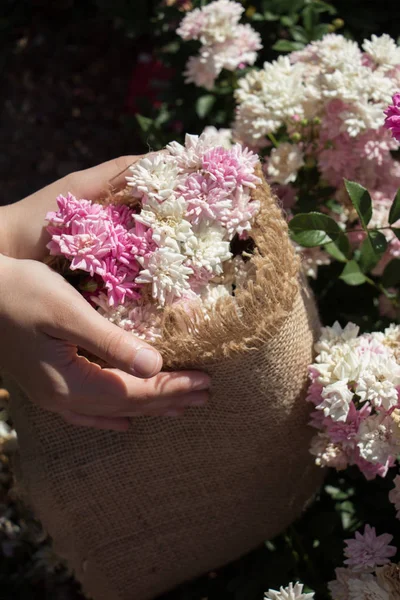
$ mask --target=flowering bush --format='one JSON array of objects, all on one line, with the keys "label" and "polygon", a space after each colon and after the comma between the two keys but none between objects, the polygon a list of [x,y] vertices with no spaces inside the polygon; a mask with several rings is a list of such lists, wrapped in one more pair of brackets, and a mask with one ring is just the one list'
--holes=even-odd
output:
[{"label": "flowering bush", "polygon": [[378,600],[393,600],[400,595],[400,566],[389,561],[397,552],[397,548],[389,545],[393,538],[390,534],[377,535],[374,527],[366,526],[363,534],[356,532],[355,539],[346,540],[345,556],[348,556],[344,563],[348,566],[344,568],[337,568],[335,572],[336,579],[328,584],[333,598],[340,600],[350,600],[354,598],[371,598]]},{"label": "flowering bush", "polygon": [[199,55],[190,57],[186,68],[186,82],[210,89],[214,88],[215,81],[223,69],[234,71],[238,68],[243,68],[247,65],[253,65],[257,57],[257,51],[262,48],[260,35],[248,24],[244,25],[239,24],[239,20],[245,9],[239,4],[228,0],[218,0],[202,8],[193,10],[186,15],[177,31],[183,40],[198,40],[202,43]]},{"label": "flowering bush", "polygon": [[337,322],[333,327],[326,327],[316,347],[317,356],[315,362],[310,368],[311,383],[308,399],[316,407],[311,424],[321,431],[314,439],[311,451],[317,458],[317,465],[330,466],[340,470],[352,464],[357,465],[367,478],[373,478],[377,475],[385,476],[400,452],[400,326],[392,326],[383,332],[359,335],[359,328],[349,323],[343,330]]},{"label": "flowering bush", "polygon": [[215,135],[211,132],[198,137],[187,135],[184,147],[175,141],[169,144],[165,152],[145,157],[130,168],[131,173],[127,180],[131,193],[125,192],[124,204],[111,204],[104,206],[85,200],[78,200],[71,195],[58,197],[58,211],[47,215],[51,240],[48,246],[52,255],[66,257],[70,271],[79,271],[81,282],[77,284],[104,316],[120,326],[152,341],[160,336],[162,308],[178,303],[187,307],[199,302],[205,311],[221,297],[234,294],[234,289],[246,281],[249,265],[241,251],[234,257],[232,246],[234,239],[245,241],[259,208],[259,202],[252,199],[250,191],[262,180],[255,174],[256,155],[237,144],[229,149],[215,145]]}]

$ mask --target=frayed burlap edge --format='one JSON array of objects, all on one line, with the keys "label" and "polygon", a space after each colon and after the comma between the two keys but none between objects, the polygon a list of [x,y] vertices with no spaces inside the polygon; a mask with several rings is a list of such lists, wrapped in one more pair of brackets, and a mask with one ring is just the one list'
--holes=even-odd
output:
[{"label": "frayed burlap edge", "polygon": [[[263,182],[252,191],[252,198],[260,202],[260,210],[250,234],[256,245],[256,250],[251,260],[255,268],[255,278],[245,288],[236,290],[234,298],[221,298],[206,318],[200,308],[191,310],[190,316],[183,308],[171,308],[166,310],[163,322],[163,338],[154,344],[163,356],[164,369],[181,368],[195,364],[199,366],[210,364],[222,358],[230,358],[245,351],[259,348],[275,335],[290,311],[299,288],[298,283],[299,260],[289,238],[287,225],[268,184],[263,177],[261,165],[257,164],[256,172]],[[57,257],[50,257],[47,263],[61,274],[65,273],[66,261]],[[127,203],[126,194],[120,193],[115,195],[109,194],[104,198],[103,203]]]}]

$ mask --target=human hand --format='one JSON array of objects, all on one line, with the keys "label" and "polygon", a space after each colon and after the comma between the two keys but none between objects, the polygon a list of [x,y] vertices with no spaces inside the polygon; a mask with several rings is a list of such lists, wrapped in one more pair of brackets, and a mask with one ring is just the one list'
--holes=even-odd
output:
[{"label": "human hand", "polygon": [[50,211],[57,210],[57,204],[56,199],[60,194],[65,195],[69,192],[78,197],[96,201],[107,189],[116,190],[126,185],[125,177],[129,172],[127,168],[143,156],[123,156],[91,168],[70,174],[16,203],[0,208],[0,253],[16,258],[42,260],[48,255],[47,245],[51,238],[46,229],[45,216]]},{"label": "human hand", "polygon": [[[78,197],[96,200],[110,184],[117,190],[125,181],[125,171],[138,157],[121,158],[66,177],[14,205],[0,209],[0,250],[5,256],[0,255],[0,328],[2,332],[0,363],[18,382],[32,400],[44,408],[60,414],[67,422],[104,429],[125,430],[129,425],[128,417],[138,415],[181,415],[187,406],[198,406],[206,402],[209,377],[197,371],[170,373],[160,373],[162,365],[161,356],[147,344],[115,326],[101,316],[59,275],[35,260],[42,260],[47,254],[46,248],[49,238],[44,226],[45,215],[48,211],[56,209],[56,197],[69,191]],[[77,347],[81,347],[115,368],[103,369],[77,354]]]},{"label": "human hand", "polygon": [[[58,413],[71,424],[123,431],[129,427],[128,417],[143,415],[180,416],[187,407],[205,405],[208,395],[209,377],[198,371],[169,373],[159,373],[163,362],[158,352],[150,346],[114,325],[98,314],[81,295],[60,276],[45,265],[32,260],[18,260],[0,256],[1,291],[0,296],[0,327],[2,334],[0,353],[0,363],[18,382],[33,402],[45,409]],[[116,368],[102,368],[77,354],[77,346],[82,348]]]}]

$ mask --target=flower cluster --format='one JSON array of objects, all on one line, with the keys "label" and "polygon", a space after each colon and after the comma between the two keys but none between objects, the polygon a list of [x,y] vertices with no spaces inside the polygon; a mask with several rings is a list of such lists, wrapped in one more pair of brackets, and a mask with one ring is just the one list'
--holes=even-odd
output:
[{"label": "flower cluster", "polygon": [[386,109],[385,113],[386,117],[385,122],[385,127],[391,131],[394,138],[398,141],[400,141],[400,93],[395,93],[392,100],[394,102]]},{"label": "flower cluster", "polygon": [[257,51],[262,48],[260,35],[249,25],[238,23],[245,9],[239,3],[229,0],[217,0],[199,9],[194,10],[186,14],[177,31],[178,35],[184,40],[197,40],[202,44],[198,56],[190,56],[186,69],[186,81],[208,89],[212,89],[216,79],[223,69],[234,71],[247,65],[253,65],[257,57]]},{"label": "flower cluster", "polygon": [[[233,131],[234,138],[265,154],[265,170],[268,178],[285,204],[288,197],[294,200],[299,191],[303,175],[315,167],[318,172],[318,186],[321,190],[321,205],[324,200],[323,188],[333,188],[332,195],[342,210],[331,215],[343,225],[352,226],[355,220],[344,187],[344,179],[356,181],[368,189],[374,201],[374,216],[370,226],[387,227],[390,205],[400,185],[400,166],[391,153],[399,147],[400,124],[400,94],[394,94],[400,87],[400,49],[392,38],[386,34],[365,40],[361,50],[357,43],[337,34],[328,34],[321,40],[312,42],[302,50],[281,57],[259,69],[253,69],[240,79],[236,92],[237,108]],[[389,243],[385,262],[400,255],[400,241],[388,230],[384,233]],[[307,253],[310,261],[316,251],[312,250]],[[315,259],[311,272],[315,274],[317,263]],[[394,93],[393,105],[386,109]],[[330,213],[330,209],[324,206],[324,211]],[[326,255],[325,265],[331,259]]]},{"label": "flower cluster", "polygon": [[303,592],[303,585],[298,582],[294,584],[290,583],[287,587],[281,587],[279,591],[270,589],[266,592],[264,596],[264,600],[313,600],[314,596],[314,592],[307,593]]},{"label": "flower cluster", "polygon": [[343,329],[336,322],[333,327],[324,328],[320,339],[316,346],[317,357],[310,369],[311,383],[307,399],[315,406],[311,424],[320,431],[312,440],[311,453],[316,456],[316,463],[321,466],[329,466],[341,470],[350,465],[357,465],[367,479],[373,479],[376,475],[385,476],[400,451],[400,326],[392,325],[383,332],[359,335],[359,328],[350,323]]},{"label": "flower cluster", "polygon": [[363,534],[356,532],[355,539],[346,540],[345,559],[346,567],[337,568],[335,572],[336,579],[328,584],[332,597],[336,600],[357,600],[363,598],[378,600],[394,600],[398,598],[400,593],[400,564],[390,563],[390,559],[396,554],[397,549],[389,544],[394,537],[389,534],[377,535],[375,528],[366,525]]},{"label": "flower cluster", "polygon": [[51,254],[68,258],[70,269],[88,274],[81,286],[102,314],[118,325],[152,340],[159,335],[160,311],[164,306],[178,303],[200,302],[206,310],[220,297],[233,295],[234,286],[242,284],[251,265],[239,256],[232,257],[231,243],[234,238],[246,240],[259,208],[259,202],[252,199],[251,191],[261,181],[255,173],[256,155],[237,144],[228,148],[214,144],[218,131],[212,130],[199,136],[186,136],[185,146],[173,141],[163,152],[145,157],[131,167],[128,182],[128,204],[111,204],[104,206],[85,200],[78,200],[71,195],[58,197],[58,211],[47,214],[51,239],[48,246]]}]

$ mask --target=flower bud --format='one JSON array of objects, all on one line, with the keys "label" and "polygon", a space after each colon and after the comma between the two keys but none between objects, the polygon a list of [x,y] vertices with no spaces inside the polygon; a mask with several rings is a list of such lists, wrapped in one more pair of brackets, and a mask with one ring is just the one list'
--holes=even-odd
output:
[{"label": "flower bud", "polygon": [[343,27],[344,25],[344,20],[340,18],[337,18],[333,20],[332,25],[336,28],[334,29],[339,29]]}]

